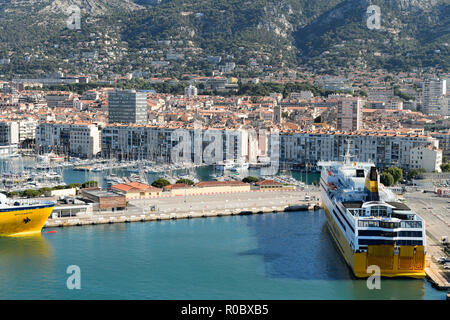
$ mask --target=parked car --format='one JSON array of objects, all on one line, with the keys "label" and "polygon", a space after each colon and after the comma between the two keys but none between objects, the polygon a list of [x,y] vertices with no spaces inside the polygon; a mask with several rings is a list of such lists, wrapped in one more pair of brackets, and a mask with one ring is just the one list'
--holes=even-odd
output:
[{"label": "parked car", "polygon": [[450,259],[446,258],[448,257],[440,257],[437,261],[442,264],[449,262],[450,262]]}]

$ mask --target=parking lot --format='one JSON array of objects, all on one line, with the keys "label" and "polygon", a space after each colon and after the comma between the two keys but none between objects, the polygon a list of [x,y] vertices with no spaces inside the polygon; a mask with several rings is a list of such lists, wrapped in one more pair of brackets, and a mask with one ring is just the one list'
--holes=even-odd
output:
[{"label": "parking lot", "polygon": [[450,198],[440,197],[433,193],[425,193],[416,191],[414,192],[409,192],[404,195],[408,206],[422,217],[426,221],[427,239],[427,251],[429,256],[433,257],[435,270],[441,270],[440,273],[443,278],[446,278],[447,282],[450,280],[450,273],[449,269],[444,269],[442,264],[438,263],[439,258],[447,256],[440,242],[442,236],[449,236],[450,232]]}]

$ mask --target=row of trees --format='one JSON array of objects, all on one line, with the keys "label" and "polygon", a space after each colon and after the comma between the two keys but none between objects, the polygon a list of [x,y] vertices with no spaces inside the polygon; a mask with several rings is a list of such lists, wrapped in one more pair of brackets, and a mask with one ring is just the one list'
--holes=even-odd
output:
[{"label": "row of trees", "polygon": [[396,184],[403,179],[403,173],[402,169],[395,167],[389,167],[391,168],[387,168],[381,173],[380,178],[380,182],[384,184],[386,186],[391,186]]},{"label": "row of trees", "polygon": [[19,192],[17,191],[13,191],[6,193],[6,196],[11,198],[19,196],[21,197],[30,198],[34,198],[42,196],[47,192],[49,192],[55,190],[69,189],[74,188],[78,189],[79,188],[98,187],[98,182],[96,181],[87,181],[82,184],[78,183],[73,183],[65,185],[60,185],[53,187],[45,187],[37,189],[27,189]]},{"label": "row of trees", "polygon": [[[169,181],[163,178],[162,178],[155,180],[151,185],[154,187],[158,188],[162,188],[171,184]],[[242,181],[246,183],[254,183],[260,180],[256,177],[252,176],[246,176]],[[193,181],[189,179],[184,178],[176,181],[176,185],[177,184],[195,185]]]},{"label": "row of trees", "polygon": [[448,163],[443,163],[441,166],[441,168],[442,172],[450,172],[450,162],[446,162]]},{"label": "row of trees", "polygon": [[[158,188],[162,188],[166,186],[171,185],[171,183],[167,180],[163,178],[162,178],[155,180],[151,185],[154,187]],[[195,182],[191,180],[186,178],[184,178],[176,181],[176,184],[180,184],[193,185],[194,183]]]},{"label": "row of trees", "polygon": [[[381,173],[380,178],[380,182],[387,186],[391,186],[396,184],[403,179],[403,170],[399,168],[395,167],[391,167],[386,169]],[[421,173],[425,173],[427,171],[421,167],[420,169],[409,169],[406,174],[406,179],[411,180],[417,178]],[[443,172],[450,172],[450,163],[446,163],[441,166]]]}]

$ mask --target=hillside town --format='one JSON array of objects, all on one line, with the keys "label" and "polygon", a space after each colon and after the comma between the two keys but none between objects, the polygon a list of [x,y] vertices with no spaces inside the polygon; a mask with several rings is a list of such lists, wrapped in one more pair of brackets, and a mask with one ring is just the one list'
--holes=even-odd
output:
[{"label": "hillside town", "polygon": [[[236,146],[214,159],[220,162],[224,160],[254,164],[267,162],[271,155],[271,136],[279,136],[278,160],[280,164],[291,166],[314,166],[318,160],[341,160],[349,142],[351,153],[360,161],[373,160],[381,167],[397,166],[406,169],[424,169],[429,172],[440,172],[442,163],[450,158],[449,136],[448,85],[447,77],[419,79],[407,74],[375,75],[370,79],[355,72],[346,79],[335,77],[307,77],[306,82],[324,89],[337,91],[326,96],[317,96],[309,90],[288,93],[287,97],[275,92],[266,96],[226,95],[204,95],[201,88],[225,89],[239,80],[218,77],[204,78],[192,77],[180,95],[156,92],[152,90],[123,90],[114,86],[89,89],[81,93],[47,90],[49,83],[42,79],[2,82],[0,97],[0,150],[3,156],[15,154],[21,148],[34,149],[38,154],[52,153],[82,158],[125,159],[129,160],[146,159],[164,163],[173,162],[172,150],[177,143],[172,133],[180,129],[188,130],[194,146],[194,131],[200,131],[201,139],[205,140],[205,133],[212,130],[224,138],[230,135],[236,136]],[[53,80],[70,79],[76,83],[89,83],[89,76],[59,77]],[[194,147],[191,157],[185,157],[184,161],[194,161]],[[202,153],[211,140],[203,142]],[[355,95],[355,91],[363,91],[364,95]],[[393,88],[391,81],[401,85]],[[251,79],[256,85],[260,79]]]}]

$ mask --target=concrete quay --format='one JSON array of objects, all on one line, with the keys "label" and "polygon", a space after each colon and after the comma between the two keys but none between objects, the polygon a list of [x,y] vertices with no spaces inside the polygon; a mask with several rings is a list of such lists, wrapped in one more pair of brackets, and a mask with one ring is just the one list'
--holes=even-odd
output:
[{"label": "concrete quay", "polygon": [[[262,192],[241,193],[164,198],[143,200],[131,200],[127,210],[115,212],[95,212],[94,214],[50,219],[45,223],[44,228],[76,226],[103,224],[139,222],[185,219],[257,214],[278,213],[293,211],[315,210],[320,208],[319,193],[318,188],[311,188],[310,190],[300,191],[295,190]],[[306,194],[310,197],[310,201],[305,201]]]},{"label": "concrete quay", "polygon": [[447,255],[444,250],[440,242],[441,236],[448,236],[450,232],[450,203],[448,198],[439,197],[435,194],[431,193],[413,192],[405,193],[405,197],[408,206],[422,217],[426,221],[427,243],[427,262],[425,270],[429,281],[437,288],[441,290],[450,290],[450,274],[449,270],[445,270],[436,260]]}]

